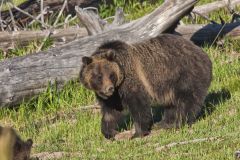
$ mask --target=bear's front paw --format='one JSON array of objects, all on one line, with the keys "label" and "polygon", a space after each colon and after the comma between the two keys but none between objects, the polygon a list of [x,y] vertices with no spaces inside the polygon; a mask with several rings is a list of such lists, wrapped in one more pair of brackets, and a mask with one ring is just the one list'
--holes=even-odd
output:
[{"label": "bear's front paw", "polygon": [[137,132],[130,138],[132,139],[137,138],[141,138],[147,136],[152,132],[149,131],[144,131],[140,133],[137,133]]},{"label": "bear's front paw", "polygon": [[131,139],[133,135],[133,131],[131,130],[127,131],[125,131],[118,134],[116,134],[114,138],[116,139],[114,140],[130,140]]},{"label": "bear's front paw", "polygon": [[114,139],[115,135],[119,133],[119,132],[115,130],[111,130],[111,132],[102,132],[105,138],[110,139]]}]

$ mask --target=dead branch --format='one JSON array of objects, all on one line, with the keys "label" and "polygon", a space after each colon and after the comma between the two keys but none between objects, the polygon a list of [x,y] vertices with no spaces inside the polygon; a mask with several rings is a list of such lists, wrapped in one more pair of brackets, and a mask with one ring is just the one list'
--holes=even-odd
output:
[{"label": "dead branch", "polygon": [[192,13],[197,15],[205,19],[214,24],[216,24],[218,23],[214,21],[210,19],[209,18],[209,17],[205,15],[202,15],[202,14],[195,11],[192,11]]},{"label": "dead branch", "polygon": [[[0,22],[1,31],[4,31],[4,28],[3,25],[4,27],[2,17],[2,13],[0,12]],[[3,1],[1,1],[0,7],[0,11],[1,11],[2,11],[3,3]]]},{"label": "dead branch", "polygon": [[80,21],[87,29],[89,35],[95,35],[102,32],[104,28],[100,21],[100,19],[98,15],[97,14],[96,15],[94,11],[86,9],[77,8],[77,15],[80,20]]},{"label": "dead branch", "polygon": [[116,11],[114,18],[113,25],[115,26],[122,25],[124,22],[125,21],[124,16],[123,8],[117,8]]},{"label": "dead branch", "polygon": [[[221,8],[228,7],[229,5],[227,0],[220,0],[222,1],[217,1],[203,5],[199,6],[196,6],[193,11],[197,12],[203,15],[209,14],[209,13],[219,9]],[[240,5],[240,0],[231,0],[231,2],[230,6],[232,7],[238,5]]]},{"label": "dead branch", "polygon": [[[60,18],[63,13],[64,9],[65,8],[67,4],[67,0],[64,0],[63,6],[62,7],[53,25],[53,27],[51,27],[51,28],[48,32],[46,36],[44,38],[42,42],[39,47],[38,46],[37,52],[41,51],[41,50],[48,38],[50,38],[50,36],[55,28]],[[43,21],[42,22],[43,24]]]},{"label": "dead branch", "polygon": [[[41,22],[39,23],[44,23],[43,19],[43,15],[48,17],[51,13],[55,13],[58,11],[62,8],[63,1],[61,0],[26,0],[18,6],[14,6],[17,7],[12,9],[12,10],[14,17],[14,18],[20,26],[27,26],[30,21],[32,21],[32,17],[28,16],[31,15],[33,16],[42,15],[39,17]],[[68,0],[67,5],[67,6],[64,10],[64,14],[68,14],[75,15],[75,11],[74,8],[75,6],[79,6],[83,8],[90,6],[97,7],[100,2],[100,0]],[[2,20],[9,22],[11,22],[10,15],[9,11],[7,10],[4,11],[0,10]],[[50,11],[46,13],[48,14],[41,14],[43,12],[43,8],[45,8],[48,7]],[[28,13],[29,15],[26,14],[24,13]]]},{"label": "dead branch", "polygon": [[64,1],[63,6],[62,7],[53,25],[55,27],[57,24],[59,20],[62,15],[64,10],[67,5],[67,2],[69,1],[65,0]]},{"label": "dead branch", "polygon": [[33,154],[31,157],[32,160],[49,160],[56,159],[60,159],[64,157],[69,157],[82,158],[82,154],[79,152],[40,152],[42,153]]},{"label": "dead branch", "polygon": [[[217,24],[193,24],[189,25],[180,25],[176,30],[177,34],[181,34],[184,38],[189,39],[196,43],[196,44],[201,45],[205,43],[207,43],[211,44],[214,40],[219,32],[222,26],[223,25]],[[13,42],[17,44],[26,45],[28,41],[39,40],[44,39],[48,33],[50,31],[46,30],[42,30],[44,31],[28,31],[4,32],[0,32],[0,48],[8,48],[8,46],[11,46]],[[77,38],[79,38],[87,36],[88,34],[87,30],[85,28],[69,27],[71,28],[61,29],[55,29],[55,30],[51,32],[50,38],[52,38],[57,41],[61,40],[63,37],[65,40],[65,42],[69,42]],[[236,22],[234,23],[230,23],[225,25],[221,33],[220,38],[225,36],[230,37],[235,39],[239,39],[240,37],[240,22]]]},{"label": "dead branch", "polygon": [[50,27],[49,25],[44,23],[41,21],[37,19],[33,16],[27,12],[18,7],[11,3],[8,3],[8,5],[9,5],[21,13],[26,15],[27,16],[40,23],[43,27],[47,28],[51,28]]},{"label": "dead branch", "polygon": [[40,11],[41,22],[44,23],[44,9],[43,0],[41,0],[40,3],[40,7],[41,13]]},{"label": "dead branch", "polygon": [[166,145],[161,146],[156,148],[156,151],[159,152],[165,149],[168,149],[176,146],[190,144],[198,143],[203,142],[212,141],[219,140],[220,137],[211,137],[209,138],[195,139],[187,141],[177,142],[170,143]]},{"label": "dead branch", "polygon": [[[22,31],[4,32],[0,32],[0,48],[6,48],[7,44],[11,42],[14,42],[18,44],[26,44],[26,42],[44,39],[44,36],[45,38],[49,31],[50,30],[45,30],[41,31],[38,30],[34,31]],[[68,40],[66,41],[71,41],[77,38],[79,38],[84,37],[88,35],[86,30],[85,28],[69,27],[70,28],[62,29],[56,29],[51,32],[52,33],[50,37],[54,39],[55,40],[62,39],[60,38],[64,37]]]}]

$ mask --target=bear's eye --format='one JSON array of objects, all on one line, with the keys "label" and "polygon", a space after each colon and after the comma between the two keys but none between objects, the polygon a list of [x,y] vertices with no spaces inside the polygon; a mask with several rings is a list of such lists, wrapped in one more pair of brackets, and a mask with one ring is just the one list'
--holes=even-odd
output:
[{"label": "bear's eye", "polygon": [[102,80],[102,75],[97,75],[97,80],[100,81]]},{"label": "bear's eye", "polygon": [[113,73],[111,73],[109,78],[113,81],[115,80],[115,74]]}]

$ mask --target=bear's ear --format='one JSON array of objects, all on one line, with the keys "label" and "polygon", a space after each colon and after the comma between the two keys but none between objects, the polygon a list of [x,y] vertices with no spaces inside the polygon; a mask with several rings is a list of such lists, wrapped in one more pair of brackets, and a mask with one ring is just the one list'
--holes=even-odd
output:
[{"label": "bear's ear", "polygon": [[84,56],[83,58],[82,56],[82,62],[84,65],[88,65],[88,64],[92,63],[92,59],[93,58],[89,57]]},{"label": "bear's ear", "polygon": [[32,147],[33,143],[32,139],[28,139],[26,142],[29,147]]},{"label": "bear's ear", "polygon": [[103,57],[110,61],[113,61],[114,60],[116,55],[115,56],[115,51],[113,50],[107,50],[103,55]]}]

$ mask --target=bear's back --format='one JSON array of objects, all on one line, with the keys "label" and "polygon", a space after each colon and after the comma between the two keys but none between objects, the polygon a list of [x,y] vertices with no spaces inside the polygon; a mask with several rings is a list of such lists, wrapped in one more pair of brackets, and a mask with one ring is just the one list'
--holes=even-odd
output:
[{"label": "bear's back", "polygon": [[135,52],[131,52],[132,56],[135,58],[137,57],[146,63],[149,62],[152,64],[155,64],[155,62],[160,62],[170,66],[177,66],[181,64],[187,65],[191,65],[193,63],[199,62],[208,63],[210,62],[208,57],[206,53],[204,53],[202,49],[191,42],[179,36],[168,34],[163,34],[155,38],[150,39],[140,43],[133,44],[133,46],[136,50]]},{"label": "bear's back", "polygon": [[140,64],[142,69],[151,77],[157,76],[161,75],[161,77],[166,77],[166,80],[174,78],[172,76],[176,77],[175,79],[182,74],[189,74],[194,77],[195,75],[199,78],[204,77],[203,74],[207,74],[206,77],[211,77],[211,62],[209,59],[207,54],[199,47],[195,45],[191,42],[179,36],[168,34],[163,34],[159,36],[140,43],[133,44],[134,51],[129,53],[130,55],[128,60],[132,62],[127,63],[131,65],[137,63],[138,63],[136,67]]},{"label": "bear's back", "polygon": [[[179,36],[172,35],[168,34],[163,34],[157,37],[147,40],[143,42],[134,44],[130,46],[127,53],[123,54],[126,57],[118,62],[123,64],[126,75],[137,78],[151,96],[154,97],[165,94],[164,91],[175,90],[196,90],[201,87],[204,92],[209,87],[211,80],[211,62],[206,53],[199,47],[195,45],[191,42]],[[134,80],[132,80],[134,86]]]}]

